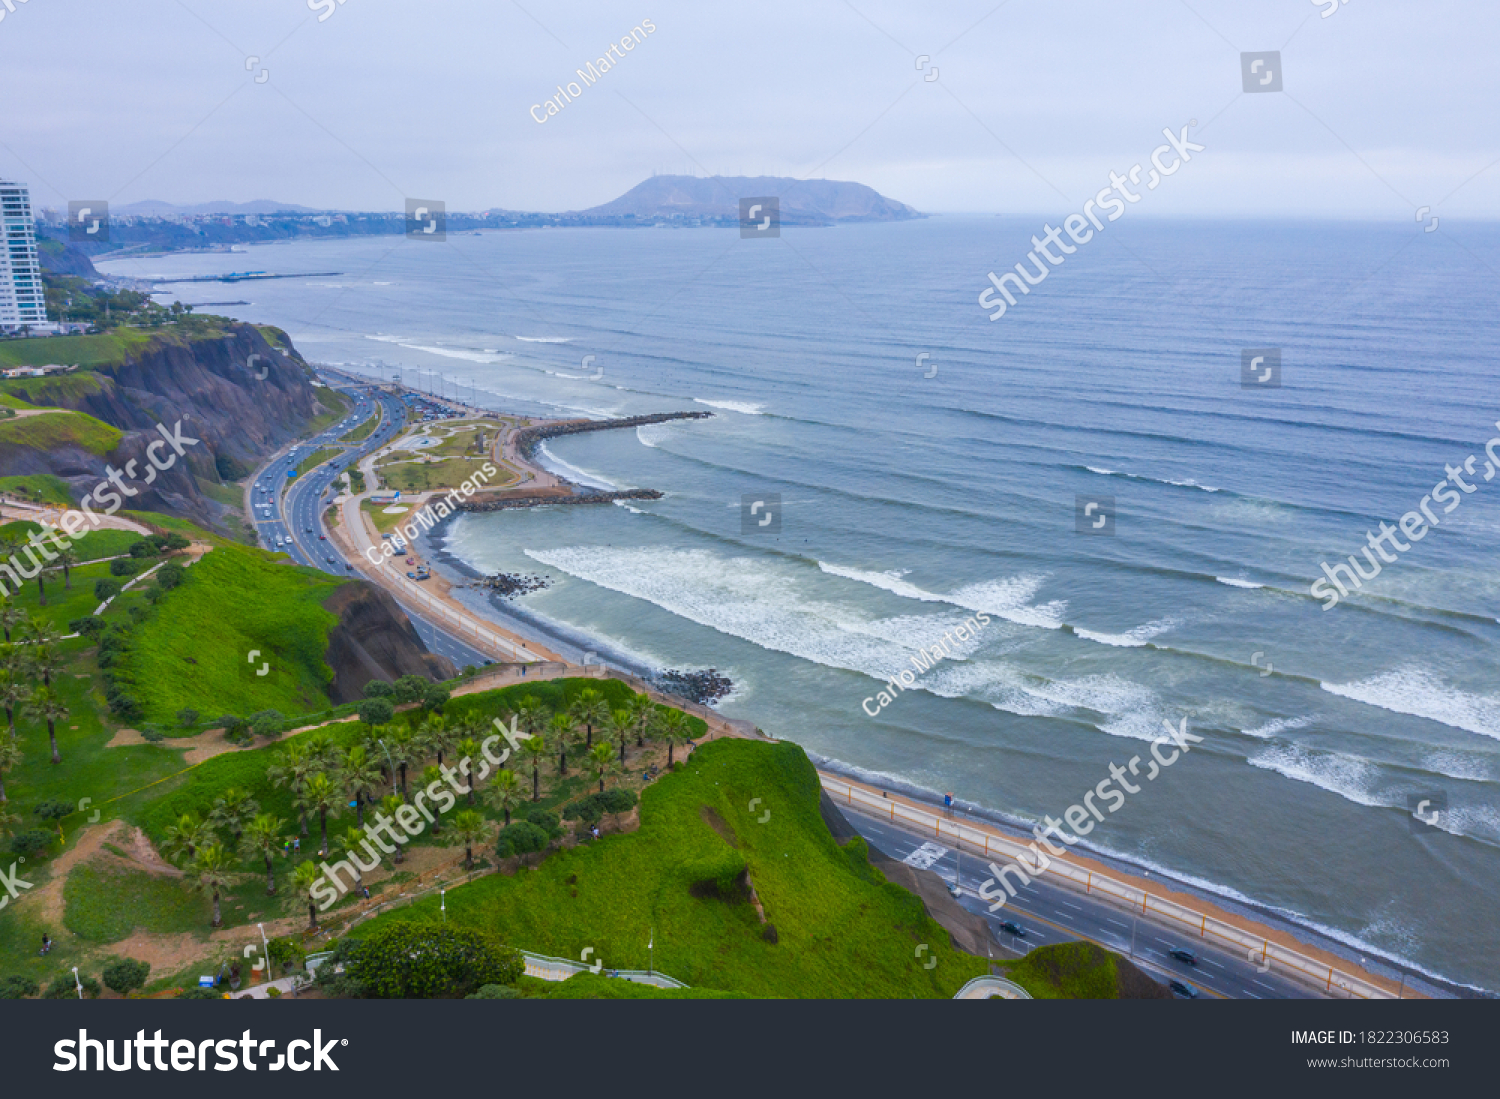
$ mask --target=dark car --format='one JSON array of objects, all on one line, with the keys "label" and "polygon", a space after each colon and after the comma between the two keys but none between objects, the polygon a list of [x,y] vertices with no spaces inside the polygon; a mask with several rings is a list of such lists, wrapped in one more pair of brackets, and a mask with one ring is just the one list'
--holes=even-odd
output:
[{"label": "dark car", "polygon": [[1173,993],[1180,997],[1190,999],[1196,999],[1199,994],[1194,988],[1182,982],[1175,980],[1169,982],[1169,987]]},{"label": "dark car", "polygon": [[1025,938],[1027,934],[1026,929],[1011,921],[1005,921],[1000,924],[1000,929],[1018,938]]},{"label": "dark car", "polygon": [[1191,952],[1185,949],[1179,948],[1172,948],[1168,952],[1173,958],[1190,966],[1197,966],[1198,961],[1195,955]]}]

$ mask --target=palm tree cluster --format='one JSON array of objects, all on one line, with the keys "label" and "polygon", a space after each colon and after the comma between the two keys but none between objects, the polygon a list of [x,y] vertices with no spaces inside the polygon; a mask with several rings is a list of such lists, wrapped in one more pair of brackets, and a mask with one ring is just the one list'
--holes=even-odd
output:
[{"label": "palm tree cluster", "polygon": [[[5,639],[0,644],[0,707],[4,708],[9,740],[13,745],[17,742],[16,717],[18,712],[47,725],[53,764],[62,762],[55,729],[58,723],[69,717],[69,711],[62,701],[53,682],[63,662],[59,647],[59,635],[50,623],[17,607],[8,599],[0,599],[0,625]],[[4,801],[3,786],[0,786],[0,802]],[[6,768],[0,764],[0,776]]]}]

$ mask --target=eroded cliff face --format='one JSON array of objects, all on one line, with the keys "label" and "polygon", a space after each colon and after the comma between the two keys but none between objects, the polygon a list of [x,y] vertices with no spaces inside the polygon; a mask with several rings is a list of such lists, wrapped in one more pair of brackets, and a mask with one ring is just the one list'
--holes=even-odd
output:
[{"label": "eroded cliff face", "polygon": [[[81,411],[126,432],[117,449],[102,457],[71,446],[44,452],[31,448],[0,448],[0,476],[53,474],[69,482],[79,498],[107,477],[106,465],[123,470],[133,458],[139,474],[128,483],[139,493],[125,503],[130,509],[162,511],[218,528],[225,509],[204,495],[193,478],[219,483],[218,458],[226,455],[247,469],[304,433],[309,421],[331,410],[319,397],[330,391],[313,385],[310,370],[300,356],[273,348],[255,326],[236,323],[221,337],[188,340],[172,334],[161,335],[120,363],[93,369],[93,384],[79,385],[83,372],[50,378],[33,393],[32,403]],[[182,436],[195,439],[173,466],[147,484],[146,446],[159,437],[158,423],[173,431],[180,421]]]},{"label": "eroded cliff face", "polygon": [[363,699],[365,685],[376,678],[388,682],[408,673],[445,681],[458,673],[450,659],[429,652],[405,614],[386,591],[366,581],[353,581],[339,588],[324,604],[325,608],[339,616],[340,622],[330,633],[324,660],[336,675],[327,692],[336,704]]}]

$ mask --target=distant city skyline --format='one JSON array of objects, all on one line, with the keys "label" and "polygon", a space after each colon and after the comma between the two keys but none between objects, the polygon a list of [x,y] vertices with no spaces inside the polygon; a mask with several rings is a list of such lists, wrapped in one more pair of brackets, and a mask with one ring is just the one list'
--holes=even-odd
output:
[{"label": "distant city skyline", "polygon": [[[444,0],[420,12],[398,3],[272,0],[252,6],[220,0],[134,5],[79,0],[19,7],[0,23],[0,86],[12,107],[0,148],[0,176],[30,181],[36,206],[58,208],[79,197],[186,205],[266,199],[320,211],[400,210],[405,197],[439,198],[453,210],[569,211],[605,204],[653,174],[785,176],[858,182],[927,213],[1053,214],[1072,210],[1138,157],[1161,128],[1189,126],[1207,151],[1139,216],[1411,219],[1420,207],[1453,219],[1500,217],[1500,124],[1493,115],[1500,75],[1492,60],[1500,11],[1442,0],[1415,11],[1392,0],[1358,0],[1332,11],[1306,0],[1205,0],[1130,10],[1099,0],[1038,4],[961,0],[936,13],[882,0],[812,6],[775,2],[720,13],[677,1],[631,14],[597,2],[556,11],[476,0]],[[1245,56],[1277,59],[1264,86],[1243,82]],[[566,105],[539,125],[532,107],[550,101]]]}]

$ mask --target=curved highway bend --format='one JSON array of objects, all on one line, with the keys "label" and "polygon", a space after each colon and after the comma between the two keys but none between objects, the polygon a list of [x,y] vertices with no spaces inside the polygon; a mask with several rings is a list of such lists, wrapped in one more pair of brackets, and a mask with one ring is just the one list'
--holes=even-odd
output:
[{"label": "curved highway bend", "polygon": [[[404,424],[405,410],[402,400],[377,389],[329,382],[355,402],[355,408],[346,419],[276,455],[256,473],[249,489],[256,527],[265,548],[288,554],[296,563],[345,577],[362,578],[343,557],[332,541],[328,541],[322,521],[326,491],[343,472],[396,436]],[[429,650],[450,658],[459,667],[491,663],[492,657],[440,627],[398,597],[398,601]],[[306,456],[324,445],[333,445],[364,421],[378,406],[382,422],[370,436],[300,477],[289,479],[288,475]]]}]

